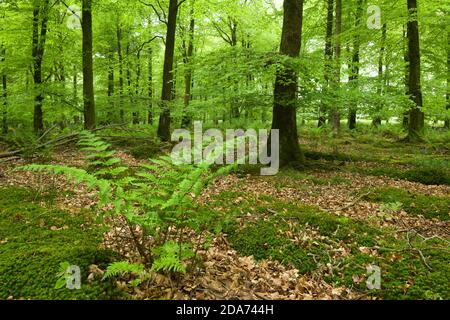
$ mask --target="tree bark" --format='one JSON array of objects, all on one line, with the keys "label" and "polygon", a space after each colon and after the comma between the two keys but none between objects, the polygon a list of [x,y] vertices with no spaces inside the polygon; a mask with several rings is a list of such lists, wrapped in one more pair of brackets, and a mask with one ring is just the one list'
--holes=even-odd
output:
[{"label": "tree bark", "polygon": [[[44,98],[42,91],[42,66],[45,49],[45,45],[47,32],[48,15],[49,7],[49,0],[39,1],[34,0],[33,17],[33,26],[32,47],[33,69],[33,74],[34,86],[36,93],[34,100],[34,113],[33,126],[35,135],[40,135],[44,130],[43,115],[42,106]],[[39,30],[39,24],[41,22],[40,32]]]},{"label": "tree bark", "polygon": [[[136,72],[135,91],[135,98],[139,99],[140,97],[140,88],[141,68],[141,50],[138,50],[136,57],[137,61],[136,62]],[[140,114],[139,110],[135,110],[134,114],[133,115],[133,124],[138,125],[140,122]]]},{"label": "tree bark", "polygon": [[117,48],[119,64],[119,106],[120,120],[123,124],[125,121],[125,113],[123,107],[123,99],[124,87],[123,66],[122,41],[122,30],[120,24],[120,22],[118,22],[116,27],[117,43]]},{"label": "tree bark", "polygon": [[449,113],[450,107],[450,32],[448,32],[447,35],[447,84],[446,103],[446,108],[447,114],[445,120],[445,127],[446,129],[450,129],[450,117]]},{"label": "tree bark", "polygon": [[420,49],[420,44],[418,24],[417,13],[417,0],[407,0],[409,15],[409,20],[407,25],[408,45],[409,67],[408,90],[408,94],[414,103],[414,104],[409,113],[409,133],[408,138],[411,140],[416,140],[419,138],[424,126],[424,114],[421,110],[423,103],[421,84],[421,72]]},{"label": "tree bark", "polygon": [[153,50],[151,47],[149,50],[148,71],[148,95],[149,99],[148,110],[148,124],[151,125],[153,124]]},{"label": "tree bark", "polygon": [[[8,113],[7,106],[8,108],[7,99],[7,77],[5,69],[3,69],[2,78],[2,101],[3,99],[2,106],[2,132],[3,134],[7,134],[8,130],[8,124],[7,117]],[[6,49],[2,44],[1,48],[0,53],[1,58],[0,61],[3,65],[6,59]]]},{"label": "tree bark", "polygon": [[[326,27],[325,50],[325,63],[324,74],[325,86],[324,84],[325,90],[323,91],[328,91],[329,88],[330,76],[332,72],[333,46],[332,48],[333,25],[334,19],[333,20],[334,4],[334,0],[327,0],[327,20]],[[324,101],[322,101],[320,106],[319,113],[318,127],[323,127],[326,123],[326,115],[328,107]]]},{"label": "tree bark", "polygon": [[[353,42],[353,50],[352,61],[350,69],[349,83],[351,87],[356,88],[358,87],[359,70],[360,70],[359,63],[360,65],[360,42],[359,29],[361,22],[363,0],[358,0],[357,3],[356,16],[355,14],[356,23],[355,21],[356,33]],[[350,130],[356,129],[357,115],[357,102],[352,102],[350,106],[348,120],[348,126]]]},{"label": "tree bark", "polygon": [[173,94],[172,90],[173,86],[173,67],[175,44],[176,28],[178,9],[178,0],[170,0],[169,6],[167,26],[166,40],[165,55],[164,60],[161,105],[161,111],[159,121],[158,131],[157,133],[159,138],[163,141],[170,141],[170,131],[171,119],[170,104],[173,99]]},{"label": "tree bark", "polygon": [[190,102],[192,98],[191,96],[192,82],[192,58],[194,51],[194,34],[195,30],[194,7],[194,2],[192,2],[190,12],[191,19],[190,20],[188,35],[188,44],[183,46],[184,48],[185,81],[184,109],[183,113],[182,122],[182,127],[185,128],[189,127],[192,121],[192,119],[189,108]]},{"label": "tree bark", "polygon": [[95,129],[96,125],[96,115],[95,106],[94,85],[92,41],[92,0],[83,0],[82,5],[82,28],[83,38],[82,42],[83,62],[83,88],[84,110],[84,125],[85,129],[90,130]]},{"label": "tree bark", "polygon": [[[385,23],[382,27],[382,35],[380,51],[378,63],[378,78],[379,84],[378,89],[378,93],[381,97],[383,95],[384,81],[385,75],[383,71],[384,62],[385,56],[385,47],[387,32],[387,24]],[[376,127],[380,126],[382,121],[381,115],[379,114],[381,111],[381,107],[377,105],[377,114],[374,116],[372,124]]]},{"label": "tree bark", "polygon": [[[297,128],[296,106],[297,100],[298,77],[295,71],[290,67],[285,65],[280,67],[277,71],[274,92],[274,103],[272,129],[279,129],[280,143],[280,165],[284,166],[290,163],[297,163],[302,164],[305,160],[304,155],[300,147]],[[303,13],[303,0],[284,0],[284,15],[280,53],[293,58],[298,57],[300,52],[302,31]]]},{"label": "tree bark", "polygon": [[[341,45],[340,38],[342,27],[342,0],[336,0],[335,35],[336,38],[335,43],[335,71],[333,87],[336,91],[340,87],[341,77]],[[334,106],[333,104],[330,115],[331,122],[334,134],[338,134],[340,131],[340,124],[341,118],[339,106],[335,104],[340,104],[337,98]]]}]

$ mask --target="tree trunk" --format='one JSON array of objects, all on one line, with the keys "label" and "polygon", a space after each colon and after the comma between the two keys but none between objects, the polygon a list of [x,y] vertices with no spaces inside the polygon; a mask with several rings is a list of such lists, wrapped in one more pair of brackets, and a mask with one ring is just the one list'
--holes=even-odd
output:
[{"label": "tree trunk", "polygon": [[[340,38],[342,27],[342,0],[336,0],[336,8],[335,35],[336,39],[335,48],[335,70],[334,81],[333,86],[335,90],[339,89],[341,80],[341,60],[340,62],[341,54],[341,45]],[[340,131],[340,123],[341,117],[339,107],[337,104],[339,104],[339,99],[336,98],[335,105],[332,106],[330,117],[333,130],[334,134],[338,134]]]},{"label": "tree trunk", "polygon": [[[349,83],[351,87],[356,88],[358,87],[359,70],[360,70],[359,63],[360,65],[360,42],[359,29],[361,22],[363,0],[358,0],[357,2],[356,17],[355,15],[356,23],[355,21],[356,33],[353,42],[353,50],[352,61],[350,69]],[[350,130],[356,129],[357,115],[357,102],[354,103],[352,102],[349,109],[348,126]]]},{"label": "tree trunk", "polygon": [[[383,94],[384,80],[385,76],[383,70],[385,55],[385,47],[387,32],[387,24],[385,23],[382,27],[382,35],[380,51],[379,59],[378,64],[378,78],[379,84],[378,89],[378,93],[381,97]],[[377,115],[376,113],[373,119],[373,126],[377,127],[381,125],[382,119],[380,114],[381,110],[381,106],[377,106]]]},{"label": "tree trunk", "polygon": [[184,108],[182,120],[182,127],[185,128],[189,127],[192,121],[190,112],[189,107],[191,99],[192,79],[192,58],[194,50],[194,34],[195,30],[194,7],[194,2],[191,3],[190,16],[191,16],[189,28],[189,38],[187,47],[184,51],[185,73],[185,87],[184,104]]},{"label": "tree trunk", "polygon": [[420,49],[419,34],[417,14],[417,0],[407,0],[408,3],[409,19],[407,26],[408,42],[409,70],[408,87],[408,94],[414,103],[414,105],[410,111],[409,116],[409,133],[408,138],[411,140],[416,140],[419,138],[424,126],[424,114],[421,110],[423,103],[421,87],[421,72]]},{"label": "tree trunk", "polygon": [[[328,91],[329,88],[330,76],[332,72],[333,46],[332,48],[333,24],[334,0],[327,0],[327,19],[326,28],[325,51],[325,70],[324,68],[325,90],[323,91]],[[323,100],[320,105],[319,114],[318,127],[321,127],[325,125],[326,121],[327,106]]]},{"label": "tree trunk", "polygon": [[[286,165],[290,163],[304,163],[305,159],[300,147],[297,128],[296,106],[297,100],[298,77],[296,73],[291,67],[285,65],[279,68],[276,75],[274,94],[274,101],[272,129],[278,129],[280,138],[280,165]],[[284,15],[280,54],[294,58],[299,56],[301,44],[303,13],[303,0],[284,0]]]},{"label": "tree trunk", "polygon": [[7,78],[6,74],[3,74],[2,77],[2,87],[3,93],[2,95],[3,99],[3,103],[2,122],[2,130],[3,134],[7,134],[8,130],[8,126],[7,119],[8,111],[7,106],[8,108],[7,99]]},{"label": "tree trunk", "polygon": [[[135,91],[135,99],[140,99],[140,88],[141,68],[141,58],[140,60],[141,55],[141,51],[140,49],[137,53],[136,58],[137,58],[136,65],[136,72]],[[135,110],[134,114],[133,115],[133,124],[138,125],[140,122],[140,114],[139,110]]]},{"label": "tree trunk", "polygon": [[115,79],[114,66],[114,53],[112,47],[109,56],[108,77],[108,84],[107,89],[108,103],[110,106],[107,113],[107,118],[104,122],[105,124],[109,124],[114,123],[115,117],[114,113],[115,109],[115,87],[114,83]]},{"label": "tree trunk", "polygon": [[84,125],[85,129],[90,130],[95,129],[96,125],[96,114],[95,107],[94,86],[93,65],[92,44],[92,0],[83,0],[82,5],[82,28],[83,38],[82,42],[83,62],[83,88],[84,110]]},{"label": "tree trunk", "polygon": [[[407,29],[406,25],[403,25],[403,36],[404,42],[403,40],[404,50],[404,64],[405,62],[404,74],[405,94],[408,95],[409,89],[409,55],[408,44]],[[402,124],[405,129],[408,129],[409,121],[409,112],[407,111],[403,113],[403,115]]]},{"label": "tree trunk", "polygon": [[[44,130],[43,116],[42,105],[44,98],[42,91],[42,66],[47,32],[47,28],[49,5],[49,0],[39,1],[34,0],[33,19],[32,53],[33,63],[33,74],[34,86],[36,93],[34,100],[34,112],[33,127],[36,135],[40,135]],[[41,22],[40,33],[39,30],[39,22]]]},{"label": "tree trunk", "polygon": [[149,50],[148,72],[149,73],[148,78],[148,95],[149,99],[148,110],[148,124],[151,125],[153,124],[153,51],[151,47]]},{"label": "tree trunk", "polygon": [[116,27],[117,43],[117,48],[119,64],[119,107],[120,119],[121,123],[125,123],[125,113],[123,107],[123,99],[124,87],[123,66],[122,41],[122,30],[120,25],[119,21]]},{"label": "tree trunk", "polygon": [[450,129],[450,117],[449,113],[450,107],[450,32],[448,32],[447,35],[447,84],[446,103],[446,108],[447,114],[445,120],[445,127],[446,129]]},{"label": "tree trunk", "polygon": [[173,99],[172,93],[173,83],[173,73],[172,75],[175,45],[176,28],[178,9],[178,0],[170,0],[169,6],[167,26],[165,55],[164,60],[162,89],[161,106],[162,109],[160,115],[157,136],[163,141],[170,141],[170,129],[171,121],[170,104]]},{"label": "tree trunk", "polygon": [[[3,134],[7,134],[8,130],[7,119],[7,112],[8,114],[7,105],[7,77],[5,69],[3,69],[2,80],[2,101],[3,99],[2,106],[2,132]],[[0,61],[3,65],[6,59],[6,49],[2,44],[1,48],[0,53],[1,58]]]}]

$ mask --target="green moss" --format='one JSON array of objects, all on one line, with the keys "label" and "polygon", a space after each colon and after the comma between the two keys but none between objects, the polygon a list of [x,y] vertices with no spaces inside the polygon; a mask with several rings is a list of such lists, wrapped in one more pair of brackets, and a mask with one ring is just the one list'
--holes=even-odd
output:
[{"label": "green moss", "polygon": [[[294,265],[301,273],[306,273],[316,269],[318,263],[326,263],[328,256],[324,247],[327,243],[327,237],[336,241],[346,241],[362,246],[375,245],[378,231],[363,223],[358,223],[346,218],[341,218],[322,211],[318,208],[291,204],[268,197],[264,196],[257,198],[247,198],[232,208],[228,214],[236,218],[241,215],[245,215],[246,208],[254,208],[254,214],[263,216],[259,221],[248,223],[240,230],[235,223],[230,223],[230,219],[224,231],[228,234],[233,247],[245,255],[252,255],[257,259],[266,259],[270,257],[283,263]],[[294,244],[283,232],[290,230],[294,224],[294,232],[300,232],[305,228],[317,230],[326,238],[319,241],[307,241],[299,245]],[[227,197],[237,197],[239,194],[227,193],[220,196],[222,202]]]},{"label": "green moss", "polygon": [[[325,280],[338,286],[344,285],[383,299],[449,299],[448,285],[450,276],[450,257],[440,240],[423,242],[418,238],[409,238],[414,248],[420,249],[432,271],[428,270],[417,250],[411,250],[408,241],[404,238],[394,236],[390,229],[379,229],[347,217],[338,217],[314,207],[287,203],[268,196],[248,196],[244,198],[239,193],[225,192],[216,197],[217,203],[234,203],[216,218],[228,221],[224,230],[228,235],[231,245],[242,255],[253,256],[258,260],[271,258],[287,265],[293,265],[302,273],[310,273],[322,265],[330,262],[330,249],[342,244],[351,249],[351,253],[336,262],[333,275],[326,276]],[[370,264],[381,268],[381,290],[369,290],[366,286],[366,269]],[[286,234],[286,230],[292,232],[295,237],[307,230],[318,230],[317,238],[294,243]],[[379,248],[374,256],[361,251],[362,247]],[[236,218],[246,221],[243,225],[237,223]],[[355,277],[363,280],[355,284]],[[254,218],[246,219],[250,212]],[[214,209],[214,200],[210,209]]]},{"label": "green moss", "polygon": [[261,221],[248,225],[242,230],[231,232],[231,229],[227,230],[232,244],[241,254],[248,256],[254,256],[257,260],[272,258],[288,265],[291,264],[300,270],[300,272],[305,273],[314,270],[317,266],[311,255],[315,253],[324,259],[323,252],[321,256],[320,251],[309,249],[294,245],[291,240],[280,234],[280,230],[286,230],[287,225],[276,221]]},{"label": "green moss", "polygon": [[439,168],[422,168],[404,169],[400,169],[396,167],[381,167],[370,169],[357,169],[356,171],[367,174],[378,176],[386,176],[397,179],[402,179],[427,185],[450,185],[450,175],[447,169]]},{"label": "green moss", "polygon": [[397,202],[402,204],[403,209],[410,214],[417,215],[421,215],[427,218],[438,218],[446,221],[450,220],[450,198],[445,198],[433,196],[426,196],[395,188],[382,188],[373,190],[366,198],[367,200],[384,203],[393,203]]},{"label": "green moss", "polygon": [[[108,298],[116,294],[114,288],[110,283],[102,282],[87,283],[88,268],[92,263],[104,267],[111,261],[113,256],[111,252],[99,248],[102,237],[102,230],[94,225],[92,212],[86,211],[72,215],[64,211],[53,209],[50,204],[54,201],[55,193],[51,191],[44,194],[38,194],[27,189],[15,188],[0,189],[0,241],[4,242],[0,246],[0,299],[5,299],[11,296],[15,298],[38,299],[103,299]],[[82,285],[80,290],[54,289],[60,264],[66,261],[73,265],[78,265],[81,270]],[[53,231],[52,226],[62,230]],[[42,207],[41,202],[50,208]]]}]

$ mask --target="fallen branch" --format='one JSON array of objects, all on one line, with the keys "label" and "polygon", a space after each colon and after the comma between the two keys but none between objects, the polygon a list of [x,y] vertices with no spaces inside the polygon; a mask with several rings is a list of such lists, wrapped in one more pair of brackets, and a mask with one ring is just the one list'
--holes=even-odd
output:
[{"label": "fallen branch", "polygon": [[361,200],[368,196],[373,192],[371,191],[369,192],[364,194],[355,199],[353,202],[345,206],[341,207],[337,209],[326,209],[328,210],[337,212],[338,211],[343,211],[352,207],[359,203]]},{"label": "fallen branch", "polygon": [[411,251],[414,251],[418,253],[421,259],[424,264],[428,269],[430,271],[432,271],[433,270],[429,264],[427,262],[421,250],[417,248],[414,247],[411,242],[409,235],[411,233],[407,232],[406,236],[407,236],[408,245],[409,245]]}]

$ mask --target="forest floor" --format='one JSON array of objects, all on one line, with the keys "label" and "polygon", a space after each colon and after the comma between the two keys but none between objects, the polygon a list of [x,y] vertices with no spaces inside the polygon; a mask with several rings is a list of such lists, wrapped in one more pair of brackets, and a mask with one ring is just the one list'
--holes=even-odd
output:
[{"label": "forest floor", "polygon": [[[283,169],[277,176],[263,177],[256,174],[254,168],[242,166],[232,174],[215,180],[198,200],[205,212],[216,215],[221,222],[219,232],[213,234],[211,246],[199,252],[203,262],[194,273],[176,281],[162,275],[155,277],[150,285],[131,288],[123,281],[100,281],[105,268],[128,248],[126,243],[111,247],[107,230],[92,212],[96,203],[95,194],[82,186],[76,187],[61,176],[12,171],[15,167],[25,164],[25,159],[0,164],[0,299],[103,299],[114,298],[159,299],[163,298],[178,299],[450,299],[448,287],[450,280],[450,194],[449,151],[444,139],[442,143],[404,144],[389,136],[356,135],[346,134],[335,140],[323,135],[303,132],[302,144],[309,160],[305,170]],[[54,289],[60,263],[66,261],[81,267],[83,283],[81,290]],[[84,167],[84,156],[74,147],[64,147],[39,162]],[[121,159],[132,166],[137,166],[154,151],[153,145],[124,147],[127,143],[117,145]],[[369,266],[379,267],[381,272],[381,289],[369,290],[366,284]]]}]

